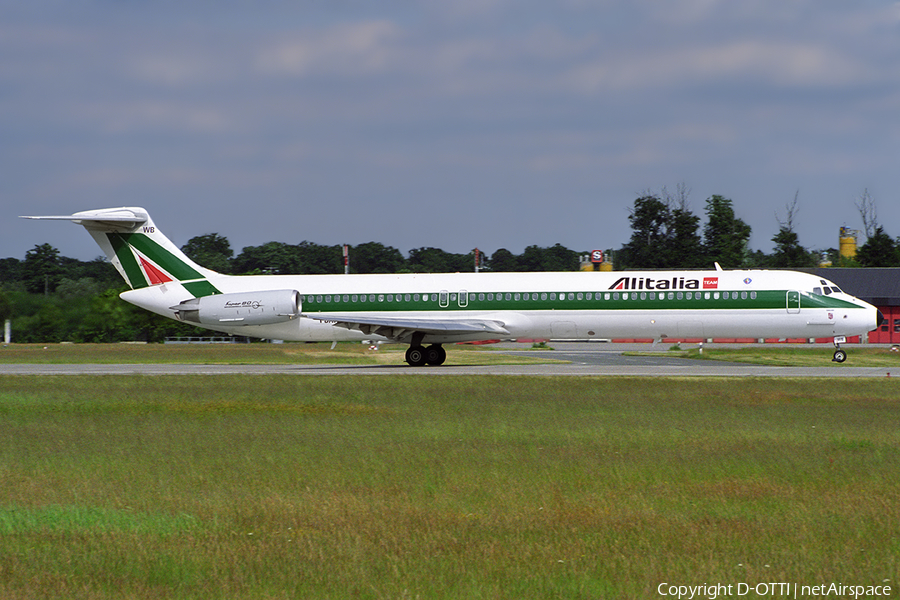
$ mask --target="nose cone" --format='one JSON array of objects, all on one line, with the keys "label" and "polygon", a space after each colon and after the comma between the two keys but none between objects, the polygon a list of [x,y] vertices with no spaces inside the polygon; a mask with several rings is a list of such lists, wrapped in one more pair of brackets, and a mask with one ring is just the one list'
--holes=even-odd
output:
[{"label": "nose cone", "polygon": [[876,309],[876,319],[875,326],[869,331],[873,331],[879,328],[880,326],[884,321],[884,317],[883,313],[879,310]]}]

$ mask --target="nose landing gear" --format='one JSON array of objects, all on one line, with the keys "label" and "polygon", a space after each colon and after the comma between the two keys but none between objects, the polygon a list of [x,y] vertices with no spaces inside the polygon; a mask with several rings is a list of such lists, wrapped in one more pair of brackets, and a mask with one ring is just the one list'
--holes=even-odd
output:
[{"label": "nose landing gear", "polygon": [[842,363],[846,361],[847,355],[845,351],[841,349],[840,344],[846,342],[846,338],[842,336],[834,338],[834,344],[836,349],[833,355],[832,362]]}]

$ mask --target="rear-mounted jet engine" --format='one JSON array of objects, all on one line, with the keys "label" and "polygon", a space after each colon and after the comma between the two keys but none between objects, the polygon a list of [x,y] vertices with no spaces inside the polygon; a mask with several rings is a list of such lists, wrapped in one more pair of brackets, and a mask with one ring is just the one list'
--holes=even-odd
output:
[{"label": "rear-mounted jet engine", "polygon": [[285,322],[299,317],[301,309],[300,293],[294,289],[241,293],[219,294],[190,299],[170,308],[176,312],[176,316],[181,320],[203,325],[231,324],[236,325],[265,325]]}]

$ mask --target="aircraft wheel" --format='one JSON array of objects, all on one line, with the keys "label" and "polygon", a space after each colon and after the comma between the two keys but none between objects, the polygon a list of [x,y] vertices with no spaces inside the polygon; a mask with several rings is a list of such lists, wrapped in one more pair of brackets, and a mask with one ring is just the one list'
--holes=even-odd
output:
[{"label": "aircraft wheel", "polygon": [[446,352],[440,344],[435,344],[425,348],[425,355],[427,364],[437,366],[442,365],[446,359]]},{"label": "aircraft wheel", "polygon": [[847,356],[846,351],[839,349],[834,352],[833,358],[833,362],[842,363],[846,360]]},{"label": "aircraft wheel", "polygon": [[426,351],[424,347],[420,346],[411,346],[406,352],[405,358],[407,363],[412,366],[423,366],[426,362]]}]

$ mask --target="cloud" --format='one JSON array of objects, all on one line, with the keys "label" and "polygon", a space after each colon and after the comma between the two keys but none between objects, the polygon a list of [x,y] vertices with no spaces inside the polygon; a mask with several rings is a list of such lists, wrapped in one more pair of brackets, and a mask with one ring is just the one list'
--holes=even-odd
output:
[{"label": "cloud", "polygon": [[[391,232],[382,241],[400,247],[439,244],[435,232],[421,230],[406,209],[427,200],[451,214],[460,202],[476,198],[480,208],[510,221],[502,236],[491,223],[444,228],[449,251],[458,237],[497,237],[497,243],[511,247],[536,241],[524,236],[548,230],[595,236],[598,224],[579,218],[586,198],[601,205],[605,215],[621,214],[639,190],[687,180],[697,189],[741,199],[779,198],[775,208],[761,201],[741,208],[766,221],[798,187],[824,203],[841,189],[880,188],[887,203],[895,189],[900,67],[897,62],[900,4],[848,3],[843,0],[762,0],[750,3],[721,0],[569,0],[467,0],[441,4],[407,1],[377,5],[355,0],[308,3],[265,2],[133,3],[16,3],[0,0],[0,130],[8,197],[44,202],[79,196],[91,204],[149,199],[161,213],[183,210],[190,200],[198,213],[264,197],[271,216],[296,210],[299,197],[308,207],[339,205],[359,218],[335,232],[323,221],[320,234],[372,239],[374,230]],[[558,206],[559,223],[529,219],[519,206],[543,207]],[[258,213],[258,244],[273,238],[280,221]],[[609,246],[628,225],[622,218],[609,231]],[[576,234],[555,241],[581,246]]]},{"label": "cloud", "polygon": [[130,61],[127,67],[128,75],[148,85],[182,89],[204,85],[208,85],[213,81],[221,78],[220,72],[221,64],[204,57],[187,53],[175,54],[167,52],[163,53],[148,52],[140,54]]},{"label": "cloud", "polygon": [[388,20],[376,20],[341,24],[319,31],[302,31],[260,49],[256,65],[263,74],[299,77],[313,74],[350,75],[371,75],[385,72],[397,57],[397,46],[402,32],[398,26]]},{"label": "cloud", "polygon": [[651,54],[646,52],[620,56],[601,56],[569,69],[560,79],[574,89],[593,94],[605,90],[617,92],[704,85],[712,87],[738,85],[746,87],[764,84],[788,87],[836,87],[868,82],[873,76],[868,66],[831,49],[813,44],[745,40],[703,46],[655,48]]}]

